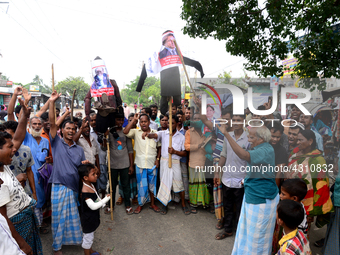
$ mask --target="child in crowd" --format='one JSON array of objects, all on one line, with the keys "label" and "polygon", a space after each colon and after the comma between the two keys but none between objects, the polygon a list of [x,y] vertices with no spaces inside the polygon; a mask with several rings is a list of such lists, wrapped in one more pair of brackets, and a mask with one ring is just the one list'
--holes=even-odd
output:
[{"label": "child in crowd", "polygon": [[284,235],[279,242],[280,246],[280,250],[278,251],[277,255],[286,254],[305,254],[307,255],[311,253],[308,240],[302,231],[298,229],[299,224],[300,225],[304,218],[305,213],[303,207],[300,202],[288,199],[280,201],[277,207],[277,212],[276,216],[277,220],[277,224],[283,227]]},{"label": "child in crowd", "polygon": [[[307,193],[307,186],[306,184],[303,180],[295,178],[297,179],[288,179],[284,181],[281,187],[281,191],[280,198],[282,200],[287,200],[285,199],[293,200],[302,204],[303,208],[304,208],[304,206],[301,202],[303,200]],[[304,218],[300,225],[299,224],[298,229],[302,231],[304,234],[308,234],[307,233],[308,228],[307,215],[304,209]]]},{"label": "child in crowd", "polygon": [[[281,200],[292,200],[301,204],[303,208],[304,212],[304,217],[301,223],[299,224],[298,229],[302,231],[306,236],[307,234],[308,227],[307,216],[303,205],[301,202],[304,198],[306,196],[307,190],[307,186],[306,184],[303,180],[296,178],[292,179],[287,179],[282,183],[280,197]],[[282,238],[283,234],[283,228],[279,226],[281,225],[276,224],[273,237],[272,248],[272,254],[276,254],[279,249],[279,240]]]},{"label": "child in crowd", "polygon": [[94,237],[94,232],[98,227],[100,223],[100,214],[99,209],[105,206],[106,202],[110,201],[110,195],[106,195],[106,197],[101,200],[93,184],[97,181],[98,175],[98,169],[92,164],[84,164],[86,165],[81,165],[78,169],[80,180],[81,202],[81,223],[83,231],[83,239],[82,246],[84,250],[84,255],[89,255],[100,254],[92,250],[92,246]]}]

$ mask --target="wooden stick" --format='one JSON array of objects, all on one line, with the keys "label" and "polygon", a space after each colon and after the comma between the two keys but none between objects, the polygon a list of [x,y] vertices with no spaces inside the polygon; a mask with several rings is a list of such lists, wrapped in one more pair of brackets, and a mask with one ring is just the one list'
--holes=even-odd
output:
[{"label": "wooden stick", "polygon": [[184,63],[183,57],[176,41],[175,39],[174,42],[174,43],[176,47],[177,51],[180,54],[178,54],[181,60],[183,68],[185,72],[188,82],[193,93],[195,98],[196,98],[196,94],[190,82],[190,80]]},{"label": "wooden stick", "polygon": [[109,135],[106,136],[107,146],[107,151],[108,167],[109,181],[110,195],[111,199],[110,200],[110,207],[111,219],[113,222],[113,204],[112,187],[111,176],[110,159],[110,154],[109,139]]},{"label": "wooden stick", "polygon": [[[53,93],[55,89],[54,78],[54,66],[52,62],[52,93]],[[56,112],[56,108],[55,111],[55,121],[57,121]],[[53,106],[56,107],[56,106],[57,105]]]},{"label": "wooden stick", "polygon": [[73,116],[74,102],[75,97],[76,89],[74,89],[72,97],[71,108],[71,114],[70,112],[71,121],[73,121]]},{"label": "wooden stick", "polygon": [[[173,147],[172,146],[172,97],[170,97],[169,108],[169,148]],[[169,152],[168,157],[168,167],[171,168],[172,166],[172,156]]]}]

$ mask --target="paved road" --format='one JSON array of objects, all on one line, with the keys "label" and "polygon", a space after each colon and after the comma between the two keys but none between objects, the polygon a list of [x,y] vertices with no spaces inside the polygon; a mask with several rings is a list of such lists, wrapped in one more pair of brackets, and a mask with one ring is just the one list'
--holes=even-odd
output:
[{"label": "paved road", "polygon": [[[114,213],[114,220],[110,221],[110,215],[103,214],[103,209],[101,209],[101,224],[95,234],[93,249],[100,252],[104,255],[117,254],[218,254],[231,254],[234,240],[234,236],[218,241],[213,238],[219,231],[215,229],[216,220],[214,215],[202,209],[198,211],[197,215],[192,214],[185,216],[182,211],[180,205],[176,205],[174,209],[169,209],[168,215],[161,215],[154,212],[146,205],[144,210],[138,215],[134,214],[129,216],[125,213],[124,206],[116,206]],[[41,236],[43,245],[44,254],[51,254],[52,237],[51,233]],[[79,246],[63,246],[63,255],[77,255],[83,254],[83,249]],[[326,228],[311,231],[311,243],[321,238],[325,234]],[[321,250],[311,245],[314,254],[321,254]]]}]

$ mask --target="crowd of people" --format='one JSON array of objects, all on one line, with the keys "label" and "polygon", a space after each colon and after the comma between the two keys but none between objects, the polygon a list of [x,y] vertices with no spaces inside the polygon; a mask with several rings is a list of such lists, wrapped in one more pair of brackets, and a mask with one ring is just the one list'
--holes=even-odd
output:
[{"label": "crowd of people", "polygon": [[[167,114],[158,116],[158,106],[154,104],[137,110],[136,102],[132,114],[126,103],[122,105],[123,111],[114,114],[114,127],[108,128],[105,133],[98,132],[97,122],[98,112],[91,109],[84,118],[81,114],[71,117],[68,106],[61,111],[54,106],[60,95],[55,90],[45,105],[31,117],[28,105],[31,96],[23,89],[17,86],[7,109],[7,120],[0,125],[0,222],[2,229],[1,234],[0,254],[43,254],[40,236],[49,233],[48,223],[44,220],[50,216],[54,254],[62,254],[62,245],[82,245],[85,254],[101,254],[91,249],[95,238],[94,233],[100,224],[100,208],[106,214],[111,214],[115,207],[124,204],[126,215],[140,214],[147,204],[153,212],[166,215],[170,202],[180,204],[184,215],[197,214],[201,207],[216,215],[216,228],[221,231],[213,238],[220,240],[236,235],[232,254],[311,254],[309,239],[312,221],[319,228],[327,225],[327,233],[324,239],[318,241],[316,245],[323,246],[324,254],[340,254],[340,177],[336,178],[334,185],[330,185],[330,175],[336,177],[338,166],[325,161],[325,149],[329,142],[337,143],[331,123],[336,119],[304,115],[296,105],[289,106],[288,125],[282,126],[280,122],[271,122],[272,116],[253,115],[246,109],[244,115],[233,115],[232,105],[221,109],[221,118],[227,120],[226,124],[215,125],[212,121],[215,109],[212,105],[207,105],[207,115],[201,115],[201,102],[197,98],[190,104],[185,100],[182,105],[172,107]],[[266,103],[258,107],[259,111],[269,109],[270,105]],[[245,125],[251,119],[253,127]],[[15,106],[18,98],[20,105]]]}]

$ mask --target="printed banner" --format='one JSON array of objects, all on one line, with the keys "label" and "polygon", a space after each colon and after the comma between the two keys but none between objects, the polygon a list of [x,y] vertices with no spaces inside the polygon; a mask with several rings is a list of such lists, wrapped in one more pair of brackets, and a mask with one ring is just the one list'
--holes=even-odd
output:
[{"label": "printed banner", "polygon": [[91,86],[91,97],[102,97],[102,94],[105,93],[109,96],[110,95],[114,95],[114,89],[111,83],[110,82],[109,77],[104,61],[98,57],[93,61],[92,62],[92,74],[94,78],[94,82]]},{"label": "printed banner", "polygon": [[148,76],[151,75],[155,75],[165,69],[176,66],[182,66],[182,64],[180,58],[178,54],[182,54],[176,49],[174,41],[175,37],[173,31],[167,30],[169,31],[164,32],[162,36],[162,45],[159,51],[160,52],[154,52],[152,56],[148,58],[145,65]]}]

